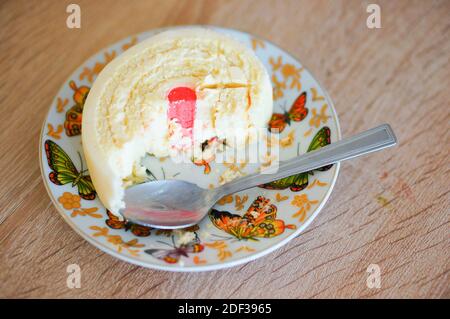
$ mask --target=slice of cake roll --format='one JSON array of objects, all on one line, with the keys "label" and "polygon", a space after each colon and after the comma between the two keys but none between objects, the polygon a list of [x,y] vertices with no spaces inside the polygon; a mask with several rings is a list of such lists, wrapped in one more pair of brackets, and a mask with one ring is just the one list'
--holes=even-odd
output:
[{"label": "slice of cake roll", "polygon": [[[98,195],[106,207],[116,214],[124,207],[124,188],[133,183],[133,177],[145,171],[140,162],[145,154],[151,154],[157,157],[191,157],[193,162],[212,159],[219,146],[225,143],[236,148],[242,147],[245,135],[252,129],[266,127],[272,113],[273,103],[270,79],[263,65],[249,48],[230,37],[205,28],[181,28],[160,33],[129,49],[106,66],[95,81],[84,105],[82,124],[82,142],[90,174]],[[241,138],[234,139],[235,132],[239,132]]]}]

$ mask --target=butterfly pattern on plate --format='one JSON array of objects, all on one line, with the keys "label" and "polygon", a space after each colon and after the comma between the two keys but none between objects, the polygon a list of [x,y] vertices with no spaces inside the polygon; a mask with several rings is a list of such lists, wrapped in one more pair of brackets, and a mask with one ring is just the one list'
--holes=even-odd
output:
[{"label": "butterfly pattern on plate", "polygon": [[82,86],[78,87],[77,86],[74,81],[70,81],[69,85],[74,92],[73,95],[73,100],[75,103],[66,113],[64,124],[65,131],[68,136],[73,136],[80,135],[81,133],[82,117],[82,113],[85,101],[88,95],[90,88],[86,86]]},{"label": "butterfly pattern on plate", "polygon": [[288,112],[284,111],[284,113],[273,113],[271,118],[269,122],[269,129],[271,132],[275,132],[279,133],[283,132],[286,127],[286,125],[290,125],[291,121],[298,122],[302,121],[308,114],[308,108],[305,107],[307,99],[307,93],[303,91],[296,99]]},{"label": "butterfly pattern on plate", "polygon": [[139,225],[131,222],[127,220],[120,220],[119,217],[118,217],[113,214],[108,210],[106,211],[107,213],[108,219],[105,220],[105,222],[110,228],[115,229],[123,229],[126,231],[130,230],[135,236],[142,237],[146,237],[150,235],[151,233],[152,228],[144,226]]},{"label": "butterfly pattern on plate", "polygon": [[[289,187],[291,191],[296,192],[300,191],[304,189],[308,186],[309,180],[309,175],[313,175],[315,171],[306,172],[294,175],[259,186],[266,189],[272,189],[281,190],[285,189]],[[308,148],[307,152],[309,152],[318,149],[331,143],[330,137],[331,133],[329,128],[325,126],[320,129],[313,138]],[[332,166],[332,164],[320,168],[315,170],[324,171],[329,170]]]},{"label": "butterfly pattern on plate", "polygon": [[197,235],[196,235],[194,240],[188,243],[177,246],[174,240],[174,236],[172,236],[172,245],[164,242],[159,241],[159,242],[170,246],[169,250],[164,248],[148,249],[144,251],[144,252],[156,258],[164,261],[170,264],[174,264],[178,262],[182,256],[188,258],[190,253],[199,253],[203,251],[205,247],[201,244]]},{"label": "butterfly pattern on plate", "polygon": [[269,238],[277,236],[283,233],[286,228],[291,229],[296,229],[295,225],[285,225],[284,221],[276,218],[277,216],[277,207],[268,199],[263,196],[258,196],[253,202],[243,216],[242,216],[225,211],[219,211],[213,208],[209,214],[210,219],[215,226],[240,240],[252,240],[257,241],[257,238]]},{"label": "butterfly pattern on plate", "polygon": [[81,169],[79,172],[68,155],[61,147],[51,140],[45,140],[45,149],[48,165],[53,170],[49,174],[49,178],[51,182],[57,185],[63,185],[71,183],[72,187],[77,186],[79,195],[84,199],[89,200],[95,199],[96,195],[95,189],[89,175],[85,175],[86,170],[83,170],[83,164],[80,153],[79,155],[81,164]]}]

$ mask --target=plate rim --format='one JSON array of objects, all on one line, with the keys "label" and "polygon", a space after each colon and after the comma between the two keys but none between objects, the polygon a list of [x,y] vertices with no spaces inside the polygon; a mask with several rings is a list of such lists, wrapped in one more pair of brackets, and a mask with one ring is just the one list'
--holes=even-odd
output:
[{"label": "plate rim", "polygon": [[[45,126],[51,110],[51,106],[57,101],[57,93],[53,99],[47,111],[42,124],[39,136],[39,163],[42,181],[49,196],[55,208],[69,226],[81,237],[95,247],[112,256],[126,262],[149,269],[176,272],[198,272],[219,270],[232,267],[253,261],[269,254],[285,245],[290,241],[297,237],[312,223],[328,201],[331,194],[335,186],[340,170],[341,163],[337,163],[329,188],[319,204],[308,219],[291,234],[282,240],[256,253],[245,256],[239,259],[208,265],[186,266],[167,266],[149,263],[121,254],[103,243],[92,238],[81,230],[60,207],[49,188],[44,171],[42,155],[42,144],[44,136]],[[333,115],[332,118],[336,126],[337,134],[337,140],[341,140],[342,137],[339,119],[333,101],[327,91],[322,84],[304,64],[296,57],[288,51],[271,41],[246,31],[233,28],[211,25],[193,24],[191,25],[180,25],[150,29],[144,31],[129,35],[99,50],[84,60],[81,64],[85,63],[104,50],[131,37],[135,37],[150,32],[160,32],[164,30],[191,27],[205,27],[217,29],[228,30],[252,36],[253,38],[260,39],[280,49],[287,55],[294,60],[300,63],[304,69],[319,86],[328,102]],[[71,78],[73,74],[80,67],[78,66],[62,83],[57,92],[61,91]]]}]

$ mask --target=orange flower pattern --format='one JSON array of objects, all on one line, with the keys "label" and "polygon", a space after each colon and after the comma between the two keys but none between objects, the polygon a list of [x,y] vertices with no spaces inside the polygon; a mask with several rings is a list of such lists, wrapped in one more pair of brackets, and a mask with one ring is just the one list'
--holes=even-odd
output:
[{"label": "orange flower pattern", "polygon": [[326,115],[326,111],[328,106],[327,104],[324,104],[321,109],[319,114],[316,109],[317,108],[313,108],[312,111],[312,116],[309,122],[309,125],[317,128],[320,126],[321,122],[324,124],[326,124],[328,120],[331,116]]},{"label": "orange flower pattern", "polygon": [[[276,100],[284,96],[284,90],[289,86],[290,89],[297,89],[299,92],[301,89],[301,73],[304,69],[302,67],[298,68],[294,65],[289,63],[283,63],[283,59],[280,55],[276,60],[272,57],[269,58],[269,63],[271,64],[273,73],[272,74],[272,80],[274,87],[274,99]],[[278,80],[277,72],[281,76],[282,80]]]},{"label": "orange flower pattern", "polygon": [[66,210],[70,210],[76,208],[80,208],[81,206],[80,202],[81,198],[80,196],[73,194],[69,192],[64,192],[63,195],[58,198],[58,200]]},{"label": "orange flower pattern", "polygon": [[207,262],[207,260],[203,259],[202,259],[198,256],[194,256],[193,259],[194,264],[198,265],[202,264],[206,264]]},{"label": "orange flower pattern", "polygon": [[309,200],[307,194],[303,194],[299,195],[295,195],[293,200],[292,200],[291,204],[301,209],[291,216],[298,219],[299,217],[299,221],[302,222],[305,220],[308,211],[311,209],[312,205],[316,204],[320,201],[316,200]]},{"label": "orange flower pattern", "polygon": [[238,210],[242,210],[244,208],[244,204],[246,203],[248,199],[248,195],[244,195],[242,198],[238,195],[235,195],[235,208]]},{"label": "orange flower pattern", "polygon": [[79,77],[80,81],[85,79],[86,78],[89,82],[93,83],[94,77],[98,75],[109,62],[113,60],[116,56],[116,51],[112,51],[111,53],[105,52],[104,55],[104,62],[97,62],[92,68],[86,67],[83,70]]},{"label": "orange flower pattern", "polygon": [[326,186],[327,185],[329,184],[325,182],[321,182],[320,180],[316,179],[314,179],[312,183],[306,188],[309,189],[310,189],[317,185],[317,186],[322,187]]},{"label": "orange flower pattern", "polygon": [[280,140],[280,146],[285,148],[288,147],[292,146],[295,140],[295,132],[293,129],[287,136],[281,139]]},{"label": "orange flower pattern", "polygon": [[290,197],[288,196],[283,196],[279,193],[277,193],[276,196],[276,200],[277,202],[281,202],[286,200]]},{"label": "orange flower pattern", "polygon": [[56,139],[60,139],[61,138],[61,134],[63,131],[63,127],[62,125],[58,125],[56,131],[55,130],[52,124],[48,123],[47,125],[48,129],[47,135]]},{"label": "orange flower pattern", "polygon": [[92,236],[95,237],[106,237],[106,241],[114,245],[119,253],[125,250],[132,256],[139,256],[140,249],[132,249],[135,248],[141,248],[145,246],[145,245],[138,242],[136,238],[129,241],[124,241],[120,235],[113,235],[109,234],[109,230],[107,227],[91,226],[90,225],[89,229],[96,231]]},{"label": "orange flower pattern", "polygon": [[131,42],[126,43],[123,45],[122,46],[122,50],[125,51],[136,44],[137,44],[138,41],[136,37],[131,37],[133,38],[129,41]]},{"label": "orange flower pattern", "polygon": [[234,251],[236,252],[253,252],[256,250],[248,246],[242,246],[240,247],[239,248]]},{"label": "orange flower pattern", "polygon": [[265,42],[261,40],[256,38],[252,38],[251,41],[252,46],[253,50],[257,50],[258,47],[263,48],[265,48]]},{"label": "orange flower pattern", "polygon": [[233,195],[227,195],[223,197],[218,201],[219,206],[220,205],[223,205],[228,204],[233,202]]},{"label": "orange flower pattern", "polygon": [[80,210],[74,210],[71,215],[71,217],[84,216],[89,216],[95,218],[101,218],[102,216],[101,214],[95,213],[99,210],[98,209],[97,207],[94,207],[90,208],[83,208]]},{"label": "orange flower pattern", "polygon": [[69,100],[67,98],[63,100],[59,97],[58,96],[56,108],[58,113],[60,113],[64,111],[64,107],[68,104]]},{"label": "orange flower pattern", "polygon": [[313,131],[312,128],[308,130],[304,133],[304,137],[305,137],[309,136],[312,132]]},{"label": "orange flower pattern", "polygon": [[312,101],[320,101],[324,100],[324,97],[323,96],[319,96],[316,88],[311,88],[312,97]]},{"label": "orange flower pattern", "polygon": [[232,256],[232,252],[229,250],[228,249],[228,245],[223,241],[215,241],[211,243],[204,243],[205,246],[213,249],[217,250],[217,256],[220,261],[222,261]]}]

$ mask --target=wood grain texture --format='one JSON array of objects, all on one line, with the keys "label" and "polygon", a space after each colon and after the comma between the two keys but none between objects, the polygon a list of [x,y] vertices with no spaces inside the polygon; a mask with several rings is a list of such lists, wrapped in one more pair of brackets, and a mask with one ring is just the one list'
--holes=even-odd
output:
[{"label": "wood grain texture", "polygon": [[[450,184],[449,146],[450,100],[450,1],[378,1],[382,10],[382,29],[372,30],[366,27],[366,1],[247,1],[76,1],[82,9],[82,29],[76,30],[66,29],[66,6],[73,1],[14,1],[0,1],[0,96],[2,115],[0,123],[0,297],[53,297],[242,298],[261,297],[274,298],[347,297],[370,298],[392,297],[449,298],[450,240],[449,236]],[[84,241],[64,222],[50,202],[41,179],[38,157],[39,132],[48,108],[63,81],[86,59],[100,49],[129,35],[154,28],[180,24],[210,24],[244,30],[272,41],[297,56],[325,87],[335,102],[344,137],[384,122],[391,123],[400,140],[398,147],[362,159],[344,163],[334,191],[327,205],[306,231],[295,240],[264,258],[230,269],[211,272],[182,274],[148,270],[114,259]],[[66,285],[66,266],[71,263],[80,264],[82,271],[82,288],[70,290]],[[370,289],[366,287],[367,268],[371,263],[381,266],[382,289]]]}]

